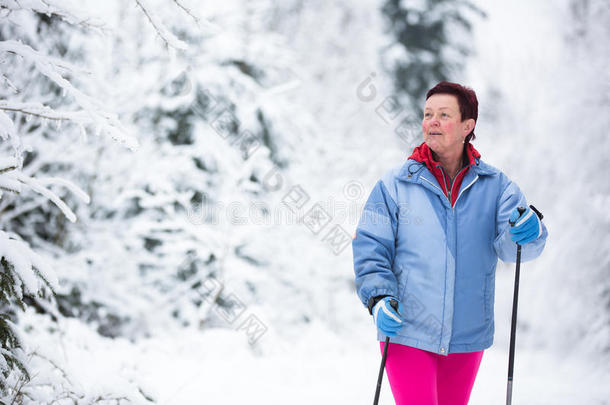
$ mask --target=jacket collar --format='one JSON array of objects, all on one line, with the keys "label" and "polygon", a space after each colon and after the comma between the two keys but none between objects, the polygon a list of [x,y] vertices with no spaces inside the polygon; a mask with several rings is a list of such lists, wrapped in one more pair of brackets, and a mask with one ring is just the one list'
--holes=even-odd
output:
[{"label": "jacket collar", "polygon": [[[400,180],[411,182],[419,182],[419,177],[424,174],[429,174],[425,177],[430,181],[434,180],[432,174],[425,164],[410,157],[402,166],[396,178]],[[485,175],[493,175],[499,173],[498,169],[491,166],[481,160],[479,156],[472,159],[474,161],[469,170],[475,174],[480,176]]]},{"label": "jacket collar", "polygon": [[[434,173],[438,170],[440,174],[440,163],[434,159],[432,151],[424,141],[420,145],[414,148],[413,152],[409,158],[425,164],[429,171]],[[480,159],[481,155],[474,147],[471,143],[466,143],[463,148],[463,153],[462,157],[463,159],[461,167],[470,166],[476,164],[476,159]]]}]

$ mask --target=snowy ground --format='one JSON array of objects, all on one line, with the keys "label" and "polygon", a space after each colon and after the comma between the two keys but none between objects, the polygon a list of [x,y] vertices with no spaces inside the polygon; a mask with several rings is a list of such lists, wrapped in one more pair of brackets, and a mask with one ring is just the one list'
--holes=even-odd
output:
[{"label": "snowy ground", "polygon": [[[212,355],[196,340],[185,339],[185,350],[193,352],[194,356],[187,361],[171,362],[173,370],[190,370],[182,374],[174,374],[176,385],[165,384],[166,391],[161,393],[164,404],[199,404],[201,398],[215,398],[211,403],[236,404],[240,403],[299,404],[371,404],[377,375],[379,359],[376,343],[368,347],[350,346],[322,334],[297,343],[286,352],[262,358],[256,358],[251,356],[241,357],[239,361],[223,361],[223,350]],[[584,403],[601,405],[609,403],[610,389],[607,384],[608,379],[588,371],[585,365],[573,362],[561,363],[548,354],[537,352],[518,357],[516,366],[513,399],[514,403],[535,405]],[[507,354],[498,348],[486,351],[470,404],[498,404],[504,402],[506,389]],[[380,404],[394,404],[386,380]],[[168,370],[157,373],[150,370],[150,378],[159,380],[169,378]],[[145,349],[148,353],[156,352],[163,342],[151,342]],[[154,356],[144,356],[149,360],[145,364],[153,366],[158,363]],[[224,354],[228,359],[232,350],[228,347]],[[160,355],[161,359],[169,362],[165,355]],[[176,377],[186,375],[186,381]],[[202,367],[206,362],[208,367]]]},{"label": "snowy ground", "polygon": [[[332,333],[322,324],[315,322],[295,341],[289,342],[279,337],[271,330],[256,344],[256,350],[252,350],[241,331],[213,330],[202,333],[191,330],[176,331],[134,344],[125,340],[100,338],[77,322],[63,322],[63,334],[56,334],[56,342],[41,342],[40,350],[69,372],[79,370],[72,378],[91,398],[111,385],[115,392],[134,393],[136,386],[156,403],[164,405],[237,404],[360,404],[364,405],[372,402],[380,357],[377,347],[370,334]],[[516,355],[513,404],[553,405],[574,404],[601,405],[610,403],[609,374],[596,373],[585,361],[575,358],[562,358],[544,351],[526,352],[518,348]],[[499,404],[505,402],[507,362],[507,349],[496,345],[486,351],[471,398],[471,404]],[[380,404],[394,404],[385,376]],[[28,320],[42,326],[47,322],[30,313]]]}]

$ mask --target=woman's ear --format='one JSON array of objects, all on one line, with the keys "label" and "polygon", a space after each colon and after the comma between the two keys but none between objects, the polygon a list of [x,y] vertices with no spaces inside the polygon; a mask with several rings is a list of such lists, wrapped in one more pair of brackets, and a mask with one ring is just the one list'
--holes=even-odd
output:
[{"label": "woman's ear", "polygon": [[471,118],[471,119],[466,120],[464,124],[464,132],[466,132],[466,135],[470,133],[474,129],[475,125],[475,120]]}]

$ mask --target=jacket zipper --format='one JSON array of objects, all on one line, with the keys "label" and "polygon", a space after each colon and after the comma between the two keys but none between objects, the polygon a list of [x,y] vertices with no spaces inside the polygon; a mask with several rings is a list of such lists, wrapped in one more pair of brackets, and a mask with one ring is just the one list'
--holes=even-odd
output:
[{"label": "jacket zipper", "polygon": [[[469,188],[478,180],[479,176],[477,174],[476,176],[472,182],[462,189],[458,195],[458,196],[454,205],[451,205],[451,202],[450,197],[446,197],[449,203],[452,208],[453,213],[455,213],[455,205],[457,205],[457,203],[460,197],[463,193],[465,191]],[[427,182],[438,190],[444,195],[446,194],[440,188],[430,181],[429,180],[422,176],[421,179],[425,180]]]},{"label": "jacket zipper", "polygon": [[[436,166],[441,169],[441,173],[443,174],[443,178],[446,190],[449,190],[449,187],[447,183],[447,177],[445,171],[442,167],[441,165]],[[451,206],[451,199],[450,201],[451,191],[449,191],[449,201]],[[452,188],[452,185],[451,186]]]},{"label": "jacket zipper", "polygon": [[[456,199],[455,205],[452,205],[451,204],[451,191],[449,192],[449,197],[446,196],[450,205],[452,209],[453,214],[455,214],[455,206],[457,203],[460,197],[463,193],[466,190],[470,187],[475,183],[479,176],[477,174],[476,176],[471,183],[470,183],[464,188],[461,191],[458,195]],[[442,190],[437,186],[433,183],[424,177],[420,177],[424,180],[444,194]],[[444,325],[443,323],[441,331],[442,329],[443,331]],[[448,351],[449,344],[447,345],[447,349]],[[445,181],[445,186],[446,184],[446,180],[444,177]],[[453,184],[453,182],[451,188],[452,191]],[[457,173],[459,174],[461,171]],[[441,332],[441,336],[442,336],[442,332]],[[456,177],[457,179],[457,174]]]},{"label": "jacket zipper", "polygon": [[[437,186],[433,183],[424,177],[422,175],[421,179],[425,180],[427,182],[437,189],[444,195],[445,195],[445,194],[442,189]],[[450,204],[450,201],[449,202]]]},{"label": "jacket zipper", "polygon": [[[454,182],[452,182],[451,189],[447,198],[449,203],[452,208],[453,215],[455,212],[455,207],[461,195],[477,181],[480,176],[476,175],[472,182],[465,187],[460,192],[457,197],[454,205],[451,204],[451,200],[452,190]],[[437,186],[433,183],[424,177],[420,177],[424,180],[444,194],[442,190]],[[456,175],[456,179],[461,172],[464,168]],[[441,332],[444,327],[444,323],[441,328]],[[446,178],[444,177],[445,183],[446,186]],[[447,350],[448,350],[449,345],[448,343]],[[443,171],[443,176],[445,177],[444,173]],[[442,331],[441,334],[442,337]]]},{"label": "jacket zipper", "polygon": [[455,206],[457,203],[460,197],[463,193],[465,191],[470,187],[478,180],[479,176],[477,174],[476,176],[470,184],[461,190],[456,199],[455,205],[452,207],[453,211],[455,211]]},{"label": "jacket zipper", "polygon": [[[464,191],[474,183],[474,181],[461,191],[456,200],[455,204],[451,204],[452,191],[455,181],[452,181],[451,186],[449,189],[448,195],[445,195],[453,211],[459,197],[463,192]],[[443,190],[438,187],[424,177],[420,177],[426,181],[434,187],[436,188],[444,194]],[[443,179],[445,183],[445,187],[448,188],[447,185],[446,176],[443,168],[441,167],[440,167],[443,174]],[[459,171],[454,178],[454,180],[458,177],[463,170],[469,167],[470,166],[466,166]],[[475,179],[475,181],[478,177],[478,174]]]},{"label": "jacket zipper", "polygon": [[[441,193],[445,194],[440,188],[430,181],[425,178],[426,177],[420,177],[424,180],[440,191]],[[442,344],[442,339],[444,327],[444,322],[442,322],[441,327],[441,346]],[[451,202],[448,198],[449,205],[451,206]],[[448,352],[449,345],[447,345],[447,350]],[[443,306],[443,315],[444,313],[444,304]],[[444,292],[445,295],[446,291],[446,289]],[[443,301],[444,303],[444,298]]]}]

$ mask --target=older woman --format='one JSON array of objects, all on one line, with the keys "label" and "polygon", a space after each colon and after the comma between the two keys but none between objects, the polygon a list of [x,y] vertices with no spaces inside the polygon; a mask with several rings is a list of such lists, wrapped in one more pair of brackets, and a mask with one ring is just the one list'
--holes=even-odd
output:
[{"label": "older woman", "polygon": [[[522,262],[536,258],[544,248],[548,230],[529,207],[521,215],[516,208],[527,207],[526,199],[516,184],[499,170],[485,163],[472,144],[478,109],[475,91],[455,83],[441,82],[427,92],[422,126],[424,142],[416,148],[405,163],[387,172],[375,185],[366,204],[352,243],[356,285],[359,298],[373,316],[382,350],[386,336],[390,337],[386,369],[391,388],[397,404],[440,405],[467,405],[484,350],[492,345],[494,332],[494,291],[497,260],[516,261],[516,243],[522,245]],[[399,303],[397,312],[389,303],[392,299]],[[510,228],[509,220],[517,222]]]}]

